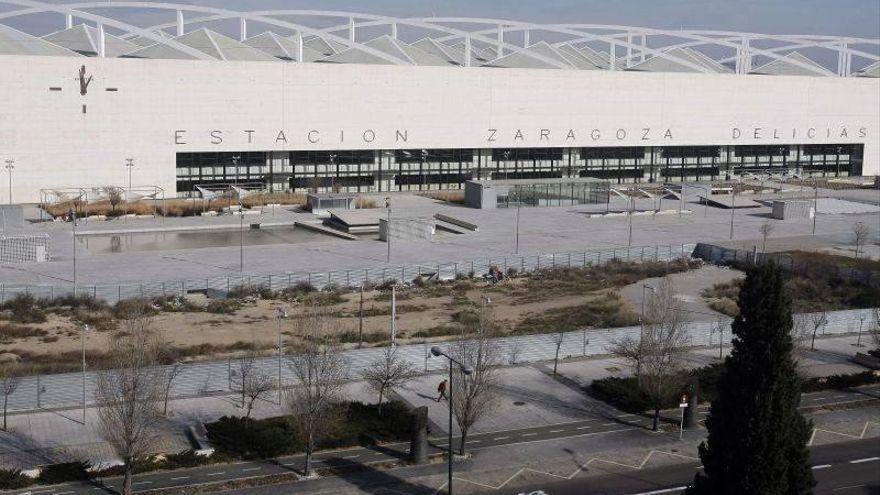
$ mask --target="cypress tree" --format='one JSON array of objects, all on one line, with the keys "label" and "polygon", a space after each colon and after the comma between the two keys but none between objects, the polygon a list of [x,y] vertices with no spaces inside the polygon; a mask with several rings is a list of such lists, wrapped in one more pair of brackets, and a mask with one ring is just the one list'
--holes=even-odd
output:
[{"label": "cypress tree", "polygon": [[704,467],[686,493],[692,495],[799,495],[810,494],[815,483],[810,466],[807,444],[812,427],[797,410],[800,400],[800,382],[792,355],[793,346],[791,304],[785,292],[783,272],[777,267],[770,263],[749,270],[740,291],[738,303],[740,311],[732,324],[733,346],[718,384],[718,394],[706,422],[709,438],[699,446],[699,454]]}]

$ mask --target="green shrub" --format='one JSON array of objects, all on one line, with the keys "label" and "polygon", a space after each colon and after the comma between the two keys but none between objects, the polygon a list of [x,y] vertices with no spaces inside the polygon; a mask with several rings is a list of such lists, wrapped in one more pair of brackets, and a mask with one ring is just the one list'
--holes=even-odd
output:
[{"label": "green shrub", "polygon": [[4,303],[0,308],[10,312],[10,319],[15,322],[22,323],[44,323],[47,319],[45,313],[34,297],[28,294],[18,294],[13,298]]},{"label": "green shrub", "polygon": [[74,461],[72,462],[62,463],[45,466],[41,469],[39,478],[40,483],[47,484],[55,484],[73,481],[86,481],[93,478],[93,474],[89,472],[91,466],[90,463],[83,461]]},{"label": "green shrub", "polygon": [[604,401],[624,411],[637,414],[647,410],[651,407],[650,398],[639,389],[635,377],[609,377],[602,379],[593,381],[589,389],[592,394]]},{"label": "green shrub", "polygon": [[5,469],[0,469],[0,489],[7,490],[11,490],[24,488],[34,484],[35,480],[22,474],[21,470],[17,469],[13,469],[9,470]]},{"label": "green shrub", "polygon": [[843,375],[834,375],[827,377],[813,378],[803,381],[802,388],[802,392],[810,392],[831,389],[844,389],[873,384],[880,383],[880,376],[875,375],[873,371],[865,371],[860,373]]},{"label": "green shrub", "polygon": [[[386,334],[379,332],[372,332],[368,333],[364,333],[362,337],[363,338],[363,342],[372,344],[386,341],[390,338]],[[357,343],[360,339],[358,331],[345,331],[338,334],[338,340],[342,343]]]},{"label": "green shrub", "polygon": [[107,310],[111,307],[104,300],[96,299],[93,295],[80,293],[76,295],[71,294],[60,296],[50,300],[42,300],[38,303],[44,307],[49,308],[68,307],[72,309],[83,309],[93,311],[98,311]]},{"label": "green shrub", "polygon": [[[380,415],[377,405],[352,402],[338,404],[322,415],[322,431],[316,440],[316,449],[330,449],[408,440],[411,416],[407,406],[394,400],[384,404]],[[205,425],[209,439],[220,454],[242,458],[269,458],[302,452],[304,448],[302,437],[291,418],[284,416],[258,420],[247,418],[225,416],[216,421]]]}]

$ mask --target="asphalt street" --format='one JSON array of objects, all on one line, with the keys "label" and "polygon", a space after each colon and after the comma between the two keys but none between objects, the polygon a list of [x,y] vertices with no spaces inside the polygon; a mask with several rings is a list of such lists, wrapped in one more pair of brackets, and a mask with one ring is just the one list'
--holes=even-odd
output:
[{"label": "asphalt street", "polygon": [[[494,447],[589,435],[612,435],[623,432],[650,428],[651,418],[633,414],[619,414],[612,417],[597,417],[571,422],[523,429],[493,432],[469,435],[466,443],[468,450],[479,450]],[[301,468],[303,460],[301,455],[284,457],[271,461],[255,461],[213,465],[167,472],[147,473],[135,476],[133,485],[136,492],[168,488],[181,488],[209,483],[219,483],[250,478],[292,473]],[[315,468],[330,467],[338,468],[348,466],[357,468],[404,459],[409,445],[402,443],[323,452],[314,456]],[[120,487],[121,478],[108,478],[87,483],[74,483],[44,487],[37,487],[9,492],[17,494],[46,495],[93,495],[98,491],[113,492]],[[828,391],[804,394],[802,404],[827,406],[880,397],[880,387],[869,387],[856,390],[840,391]],[[430,442],[430,454],[439,454],[446,451],[448,440],[442,436],[433,438]],[[670,468],[657,476],[669,476],[674,470]],[[667,485],[672,486],[678,478],[669,478]],[[560,495],[591,492],[569,492],[561,491]],[[668,416],[667,421],[676,422],[678,417]],[[453,444],[457,449],[460,439],[453,438]],[[704,417],[707,412],[703,406],[699,416]],[[822,464],[831,463],[831,459],[821,460]],[[612,483],[624,483],[619,480],[608,482]],[[630,485],[622,484],[627,490]],[[693,465],[689,471],[692,477]]]},{"label": "asphalt street", "polygon": [[[643,470],[577,477],[566,481],[537,483],[527,486],[485,492],[500,495],[653,495],[682,493],[688,483],[692,481],[695,473],[701,466],[696,462]],[[880,495],[880,443],[875,438],[859,441],[819,446],[811,449],[811,461],[818,484],[813,494],[864,495]]]}]

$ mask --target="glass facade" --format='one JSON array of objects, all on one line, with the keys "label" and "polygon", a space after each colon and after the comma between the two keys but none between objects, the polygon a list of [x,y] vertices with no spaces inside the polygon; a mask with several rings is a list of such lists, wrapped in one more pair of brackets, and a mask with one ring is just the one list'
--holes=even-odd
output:
[{"label": "glass facade", "polygon": [[177,153],[177,189],[180,196],[193,196],[197,185],[237,184],[260,185],[271,191],[361,192],[414,191],[461,188],[468,179],[541,179],[575,177],[590,177],[610,180],[617,183],[723,180],[745,172],[755,173],[792,171],[804,176],[838,176],[861,175],[864,144],[784,144],[778,145],[634,147],[468,149],[422,149],[366,150]]}]

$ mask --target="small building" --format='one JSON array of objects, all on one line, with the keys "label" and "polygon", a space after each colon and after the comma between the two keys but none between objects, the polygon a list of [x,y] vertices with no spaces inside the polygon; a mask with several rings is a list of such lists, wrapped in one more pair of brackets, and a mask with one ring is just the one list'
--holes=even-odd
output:
[{"label": "small building", "polygon": [[778,220],[791,220],[812,218],[815,214],[814,206],[811,201],[805,200],[787,200],[783,201],[773,201],[771,217]]},{"label": "small building", "polygon": [[610,181],[586,177],[581,178],[517,179],[491,180],[473,180],[465,182],[465,204],[471,208],[490,209],[501,207],[527,207],[572,206],[584,204],[604,204],[609,200],[610,188]]},{"label": "small building", "polygon": [[357,196],[352,194],[338,193],[328,193],[324,194],[307,194],[307,208],[314,214],[322,216],[326,216],[329,210],[356,210],[356,200]]}]

